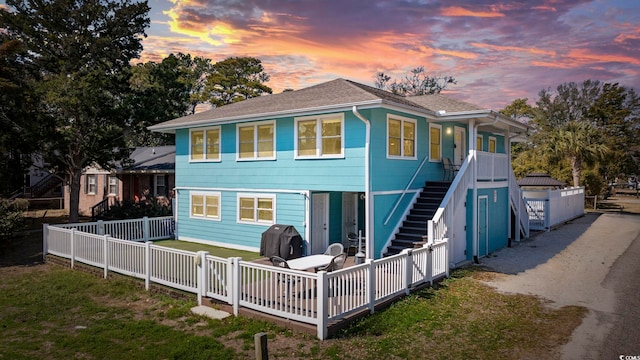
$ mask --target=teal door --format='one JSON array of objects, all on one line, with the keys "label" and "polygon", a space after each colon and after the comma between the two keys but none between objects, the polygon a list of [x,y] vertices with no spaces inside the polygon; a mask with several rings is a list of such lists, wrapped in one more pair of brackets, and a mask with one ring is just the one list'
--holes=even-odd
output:
[{"label": "teal door", "polygon": [[488,255],[488,196],[479,196],[478,199],[478,242],[477,246],[478,252],[478,257],[482,257]]}]

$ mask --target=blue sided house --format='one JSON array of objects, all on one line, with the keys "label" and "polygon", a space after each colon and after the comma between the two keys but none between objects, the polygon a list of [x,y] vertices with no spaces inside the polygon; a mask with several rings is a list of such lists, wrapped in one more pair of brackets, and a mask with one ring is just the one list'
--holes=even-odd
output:
[{"label": "blue sided house", "polygon": [[177,239],[252,251],[259,251],[262,233],[275,224],[293,225],[302,237],[306,254],[322,253],[330,243],[340,242],[347,246],[349,233],[362,234],[365,258],[378,258],[443,238],[449,238],[451,266],[482,257],[527,234],[518,209],[521,202],[510,164],[510,143],[525,136],[528,127],[496,112],[440,95],[405,97],[344,79],[338,79],[299,90],[254,98],[151,126],[152,131],[174,133],[176,138],[175,180]]}]

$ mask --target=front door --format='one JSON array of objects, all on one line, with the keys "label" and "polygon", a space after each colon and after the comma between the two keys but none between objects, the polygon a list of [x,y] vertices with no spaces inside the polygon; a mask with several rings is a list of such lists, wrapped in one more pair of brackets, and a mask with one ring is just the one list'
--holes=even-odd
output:
[{"label": "front door", "polygon": [[488,255],[488,196],[479,196],[478,199],[478,242],[477,246],[478,252],[478,257],[482,257]]},{"label": "front door", "polygon": [[312,194],[312,212],[311,237],[310,241],[311,249],[311,254],[318,254],[323,253],[328,246],[329,240],[329,193],[324,193],[320,194]]},{"label": "front door", "polygon": [[466,156],[466,133],[464,128],[455,126],[454,129],[454,160],[453,158],[454,165],[462,165],[463,162]]}]

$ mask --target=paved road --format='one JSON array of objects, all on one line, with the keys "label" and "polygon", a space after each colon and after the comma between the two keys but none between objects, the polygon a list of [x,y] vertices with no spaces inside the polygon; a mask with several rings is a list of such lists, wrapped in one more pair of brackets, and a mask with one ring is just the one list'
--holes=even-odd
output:
[{"label": "paved road", "polygon": [[579,305],[590,310],[580,326],[574,330],[571,341],[561,349],[562,359],[618,359],[620,355],[640,356],[640,216],[621,214],[589,214],[550,232],[542,233],[509,249],[503,249],[491,257],[482,260],[483,264],[503,273],[490,283],[500,291],[538,295],[552,301],[552,306]]}]

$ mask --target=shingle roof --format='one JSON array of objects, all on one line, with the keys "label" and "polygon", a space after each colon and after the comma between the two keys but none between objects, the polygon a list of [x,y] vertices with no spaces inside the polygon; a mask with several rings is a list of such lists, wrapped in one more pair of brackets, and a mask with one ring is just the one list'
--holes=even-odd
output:
[{"label": "shingle roof", "polygon": [[383,103],[398,104],[415,108],[424,111],[426,109],[402,96],[351,81],[341,78],[318,84],[304,89],[257,97],[183,117],[161,123],[150,127],[153,130],[171,129],[183,126],[190,126],[239,119],[245,117],[271,116],[277,114],[300,112],[308,110],[346,106],[369,103]]},{"label": "shingle roof", "polygon": [[482,110],[487,110],[473,104],[453,99],[440,94],[435,94],[431,95],[411,96],[407,98],[407,99],[432,111],[437,112],[444,109],[447,112],[458,112]]},{"label": "shingle roof", "polygon": [[175,171],[175,146],[160,146],[158,147],[139,147],[134,149],[131,153],[129,157],[133,162],[133,164],[124,168],[119,168],[117,172],[171,172]]},{"label": "shingle roof", "polygon": [[536,172],[532,172],[523,178],[517,181],[518,186],[525,186],[548,187],[560,187],[565,186],[565,183],[553,178],[549,175],[545,173]]}]

